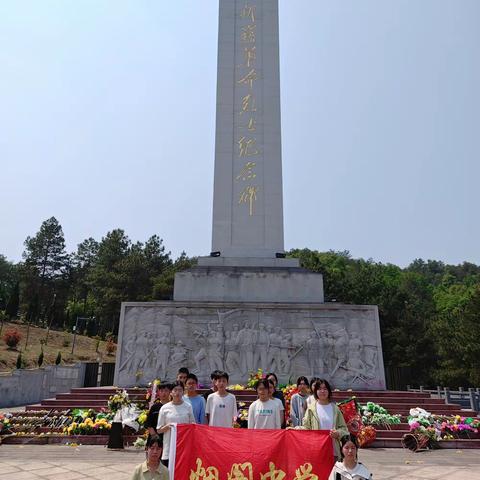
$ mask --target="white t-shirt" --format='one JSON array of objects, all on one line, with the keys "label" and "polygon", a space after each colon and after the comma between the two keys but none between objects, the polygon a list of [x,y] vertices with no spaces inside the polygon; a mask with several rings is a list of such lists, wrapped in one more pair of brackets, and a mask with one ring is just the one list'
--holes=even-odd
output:
[{"label": "white t-shirt", "polygon": [[208,395],[205,413],[209,415],[209,425],[219,427],[233,427],[234,418],[237,417],[237,408],[236,399],[234,395],[230,393],[224,396],[219,396],[221,395],[217,392]]},{"label": "white t-shirt", "polygon": [[248,415],[248,429],[281,429],[281,417],[280,419],[281,411],[279,405],[281,405],[281,401],[277,402],[274,400],[269,400],[262,402],[259,398],[250,405]]},{"label": "white t-shirt", "polygon": [[278,404],[279,402],[279,408],[280,410],[284,410],[284,407],[282,402],[279,398],[273,397],[272,396],[272,400],[277,402]]},{"label": "white t-shirt", "polygon": [[365,466],[360,463],[357,463],[354,469],[348,469],[344,466],[342,462],[336,462],[327,480],[336,480],[340,475],[342,479],[364,480],[368,480],[372,479],[372,475]]},{"label": "white t-shirt", "polygon": [[[169,402],[161,407],[158,418],[157,429],[158,429],[170,423],[186,424],[191,423],[195,423],[192,407],[188,402],[183,401],[181,405],[176,405],[171,402]],[[162,459],[166,461],[169,457],[170,435],[170,429],[163,434],[163,446]]]},{"label": "white t-shirt", "polygon": [[316,407],[317,414],[320,422],[320,428],[324,430],[329,430],[333,429],[334,415],[333,405],[330,403],[327,405],[322,405],[317,402]]}]

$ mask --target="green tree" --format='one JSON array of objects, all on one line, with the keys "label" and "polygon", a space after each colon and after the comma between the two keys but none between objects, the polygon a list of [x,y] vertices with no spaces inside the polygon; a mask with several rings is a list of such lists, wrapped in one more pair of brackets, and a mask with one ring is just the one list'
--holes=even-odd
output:
[{"label": "green tree", "polygon": [[131,243],[124,231],[119,228],[110,232],[103,238],[99,245],[98,252],[94,263],[87,277],[87,281],[96,305],[96,310],[95,315],[99,320],[104,335],[108,331],[113,331],[118,321],[121,302],[128,300],[125,295],[125,283],[129,280],[124,270],[124,262],[129,254]]},{"label": "green tree", "polygon": [[11,297],[16,284],[18,281],[18,270],[16,266],[11,262],[7,260],[5,256],[0,255],[0,310],[5,310],[8,302]]},{"label": "green tree", "polygon": [[153,278],[153,283],[152,300],[173,300],[174,281],[175,273],[191,268],[197,264],[197,258],[195,257],[189,258],[183,251],[178,258],[164,269],[161,273]]},{"label": "green tree", "polygon": [[95,306],[95,317],[99,320],[103,336],[108,330],[117,333],[121,301],[147,301],[153,299],[155,279],[171,266],[170,254],[165,252],[162,240],[154,234],[145,244],[139,242],[132,244],[123,230],[117,229],[107,234],[99,244],[96,256],[86,277],[86,283],[92,295]]},{"label": "green tree", "polygon": [[34,237],[27,237],[24,243],[25,249],[23,256],[26,265],[33,266],[42,281],[49,279],[54,279],[64,274],[66,269],[68,256],[65,250],[65,242],[63,232],[61,226],[55,217],[51,218],[43,222],[39,231]]},{"label": "green tree", "polygon": [[437,312],[430,329],[433,342],[435,346],[438,362],[433,371],[433,376],[437,383],[448,385],[477,386],[480,382],[480,284],[471,285],[459,283],[453,284],[442,284],[435,291],[434,297],[436,302]]},{"label": "green tree", "polygon": [[65,250],[65,242],[62,227],[54,216],[42,223],[39,232],[33,237],[26,237],[25,244],[23,273],[24,287],[26,294],[28,306],[29,316],[33,322],[38,323],[39,317],[50,324],[56,305],[56,294],[62,278],[67,275],[70,267],[70,259]]},{"label": "green tree", "polygon": [[20,290],[19,283],[17,280],[8,300],[5,311],[9,319],[16,318],[18,315],[20,299]]}]

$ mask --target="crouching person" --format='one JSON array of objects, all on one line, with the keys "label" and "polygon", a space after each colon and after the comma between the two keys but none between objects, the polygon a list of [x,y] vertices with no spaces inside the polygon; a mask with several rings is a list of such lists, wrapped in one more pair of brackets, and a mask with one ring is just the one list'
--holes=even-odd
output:
[{"label": "crouching person", "polygon": [[131,480],[169,480],[169,473],[167,468],[160,462],[163,448],[163,434],[158,434],[160,435],[148,439],[146,447],[146,461],[140,464],[136,467]]},{"label": "crouching person", "polygon": [[337,461],[334,466],[329,476],[328,480],[372,480],[373,476],[365,466],[358,461],[357,451],[358,449],[358,444],[356,438],[350,434],[341,438],[341,451],[342,461]]}]

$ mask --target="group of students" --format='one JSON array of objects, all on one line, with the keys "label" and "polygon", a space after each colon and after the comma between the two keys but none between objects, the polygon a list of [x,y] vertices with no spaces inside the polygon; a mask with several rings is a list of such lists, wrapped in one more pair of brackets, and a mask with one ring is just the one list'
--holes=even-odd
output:
[{"label": "group of students", "polygon": [[[149,410],[146,425],[148,430],[147,449],[154,448],[153,457],[158,446],[162,447],[161,458],[153,463],[153,467],[158,469],[158,476],[148,476],[153,471],[147,469],[148,461],[138,467],[133,479],[153,478],[168,479],[168,470],[170,439],[170,432],[172,424],[196,423],[219,427],[233,427],[238,415],[236,397],[227,390],[229,378],[228,373],[216,370],[211,374],[212,388],[202,396],[198,391],[198,378],[186,368],[181,368],[174,383],[163,383],[157,386],[156,401]],[[341,412],[332,398],[332,389],[328,381],[314,377],[310,382],[303,376],[297,379],[298,392],[291,397],[289,423],[292,428],[311,430],[328,430],[333,443],[335,457],[339,459],[331,473],[329,480],[359,480],[372,478],[371,473],[356,459],[357,445],[355,437],[351,436]],[[275,373],[268,373],[265,378],[258,381],[255,387],[258,397],[249,407],[248,416],[248,429],[278,429],[286,427],[285,414],[285,400],[281,391],[277,390],[278,380]],[[145,476],[141,476],[142,470]]]}]

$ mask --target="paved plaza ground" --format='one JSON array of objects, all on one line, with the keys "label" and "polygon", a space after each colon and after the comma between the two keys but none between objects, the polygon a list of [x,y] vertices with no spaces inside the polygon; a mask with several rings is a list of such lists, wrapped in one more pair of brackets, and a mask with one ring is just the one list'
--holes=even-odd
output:
[{"label": "paved plaza ground", "polygon": [[[67,446],[1,445],[0,450],[0,480],[32,480],[49,479],[74,480],[78,479],[117,480],[129,479],[135,465],[144,460],[143,452],[132,449],[121,451],[110,451],[103,447],[93,446]],[[361,451],[361,460],[373,473],[376,480],[393,479],[397,480],[418,479],[447,479],[451,480],[480,479],[480,450],[442,450],[419,453],[415,454],[401,449],[375,449]]]}]

